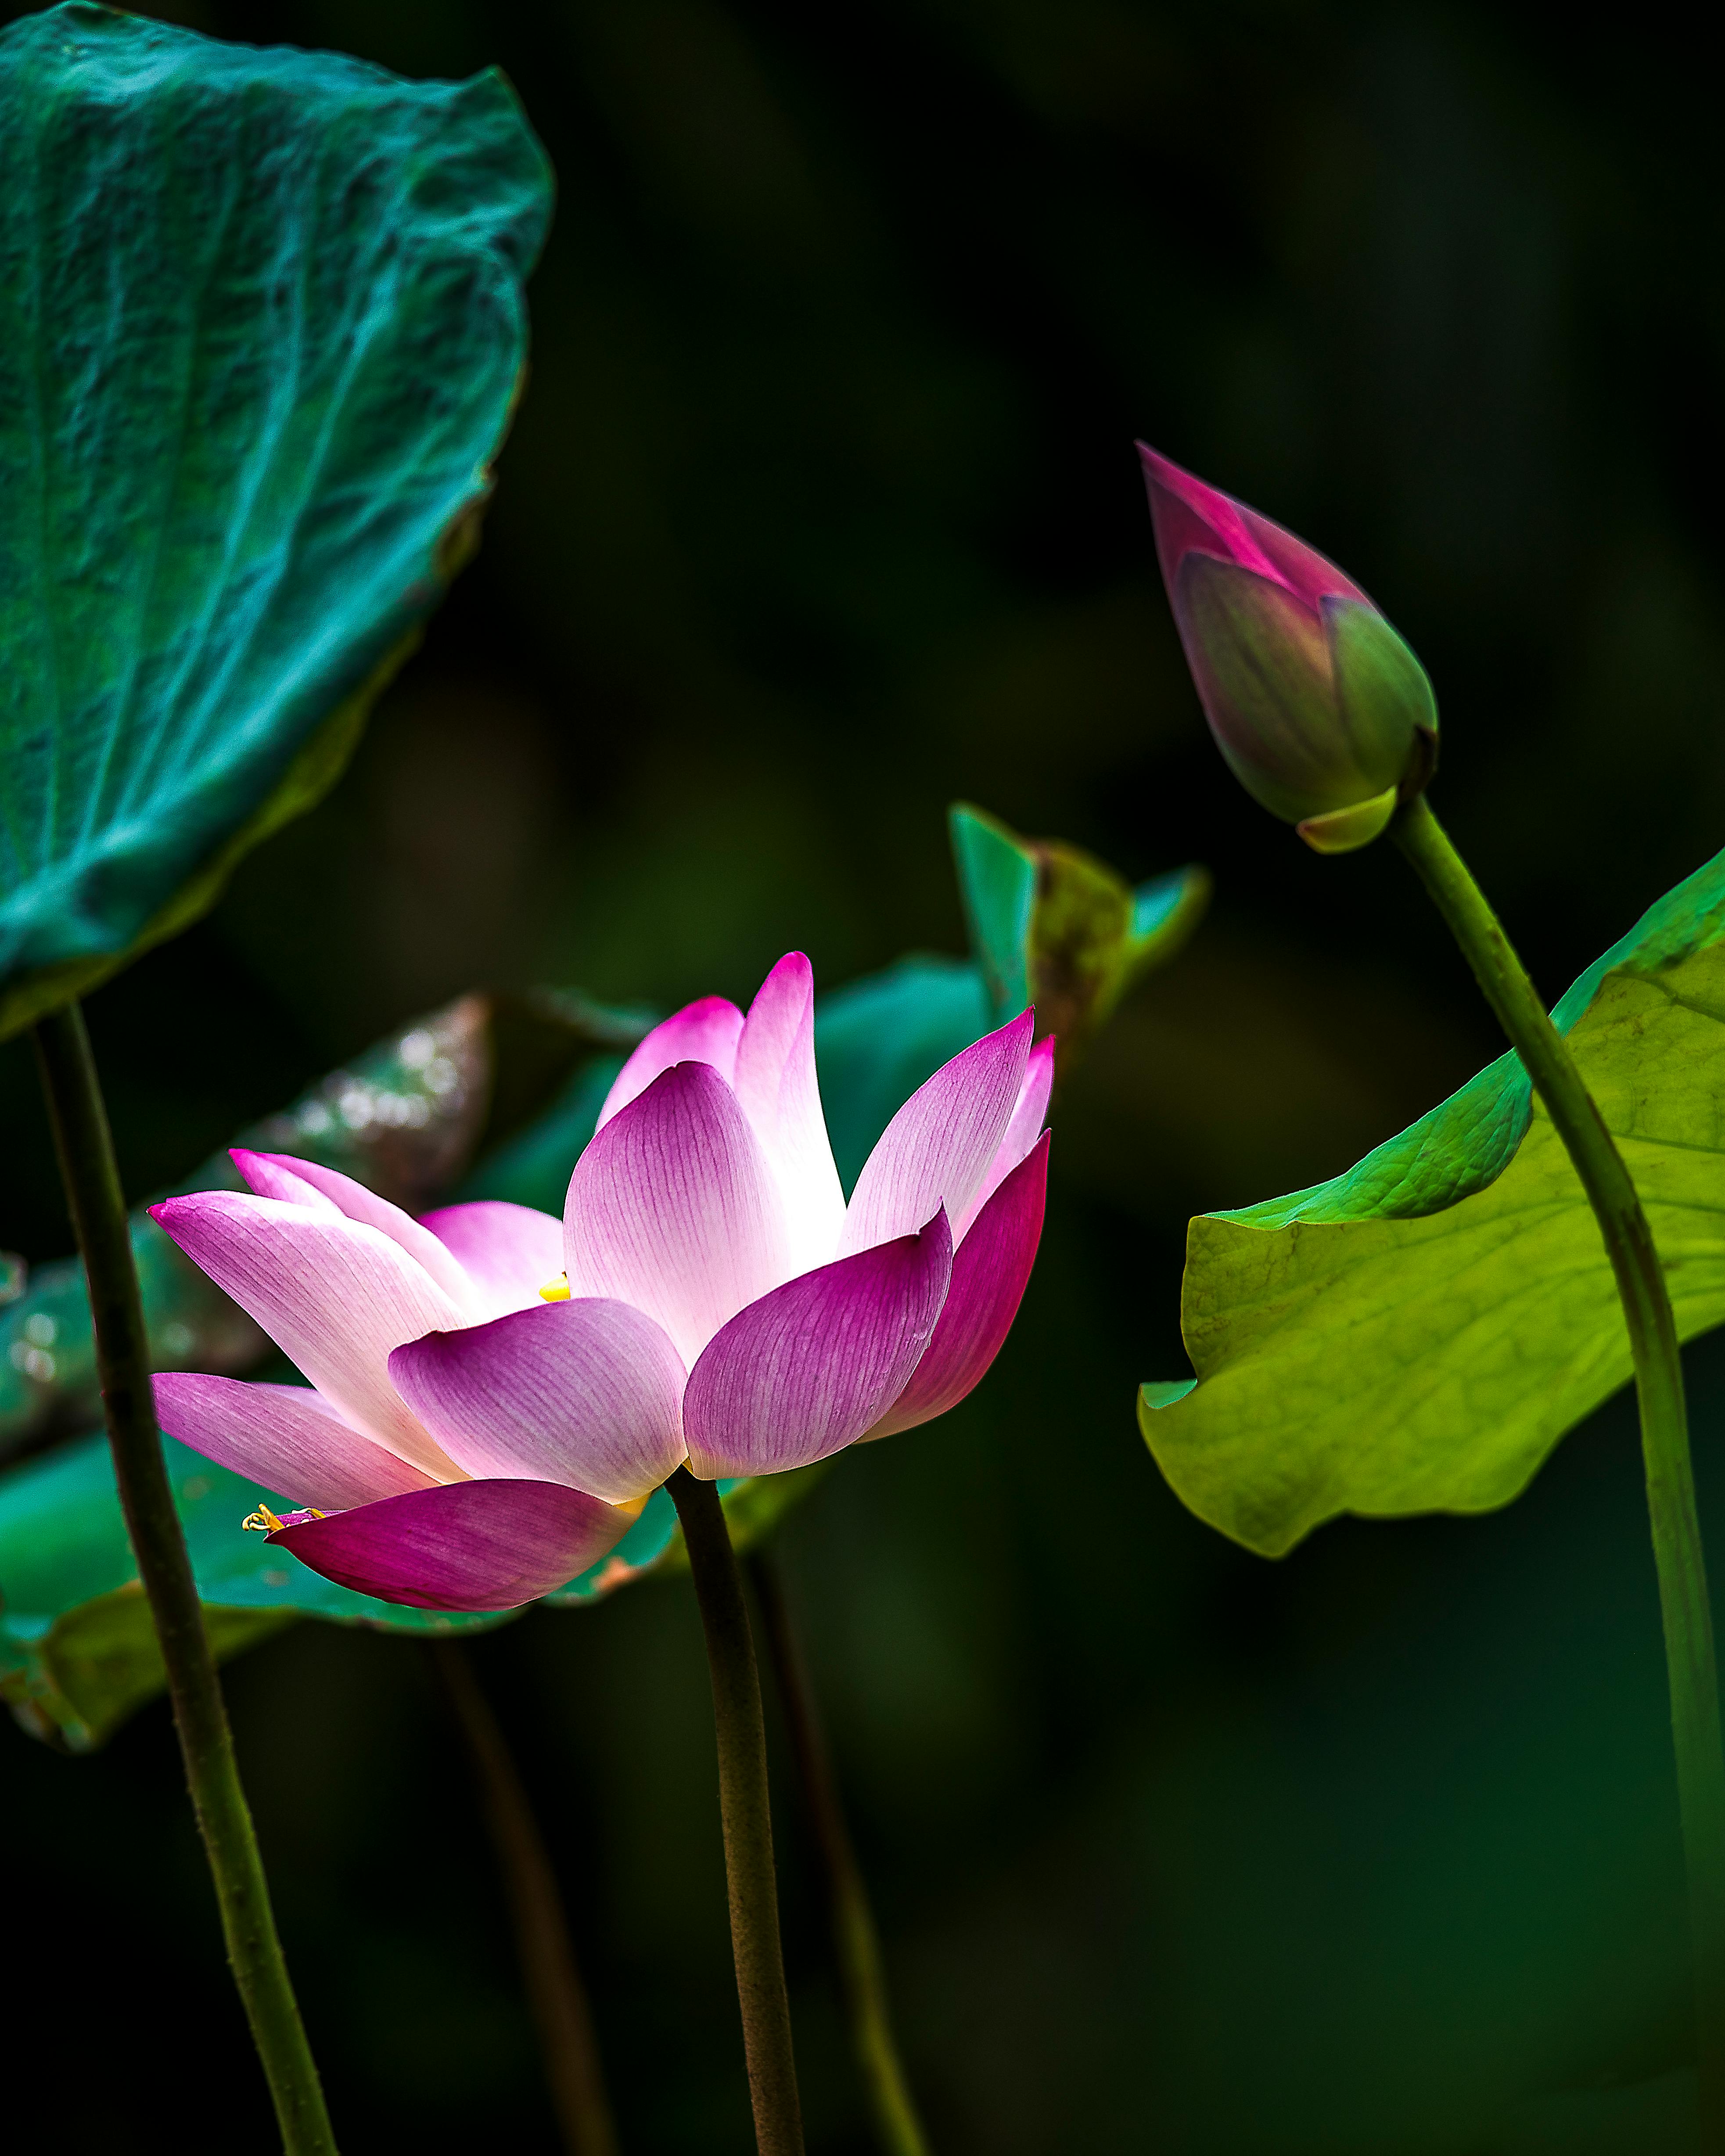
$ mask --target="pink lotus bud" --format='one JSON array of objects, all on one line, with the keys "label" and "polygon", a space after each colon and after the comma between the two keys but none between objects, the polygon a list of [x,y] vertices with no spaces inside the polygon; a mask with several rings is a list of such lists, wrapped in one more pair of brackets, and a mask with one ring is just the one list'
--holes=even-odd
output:
[{"label": "pink lotus bud", "polygon": [[1323,557],[1275,523],[1140,444],[1159,560],[1178,632],[1209,725],[1228,763],[1249,792],[1320,852],[1343,852],[1366,844],[1386,827],[1399,801],[1420,792],[1435,768],[1438,721],[1432,686],[1415,656],[1366,594]]}]

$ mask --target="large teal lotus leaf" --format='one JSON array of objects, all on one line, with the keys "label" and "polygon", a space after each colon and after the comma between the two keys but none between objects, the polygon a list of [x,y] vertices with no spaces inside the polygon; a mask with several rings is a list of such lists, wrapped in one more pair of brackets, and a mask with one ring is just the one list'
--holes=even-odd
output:
[{"label": "large teal lotus leaf", "polygon": [[[1332,1515],[1488,1511],[1518,1495],[1558,1440],[1631,1374],[1628,1342],[1596,1225],[1566,1153],[1512,1053],[1341,1177],[1290,1197],[1191,1222],[1183,1298],[1183,1329],[1197,1378],[1144,1387],[1139,1414],[1147,1444],[1177,1492],[1201,1517],[1255,1551],[1279,1555]],[[1642,1194],[1669,1282],[1680,1333],[1688,1339],[1725,1321],[1725,853],[1666,896],[1567,993],[1553,1013]]]},{"label": "large teal lotus leaf", "polygon": [[550,171],[509,87],[494,73],[463,84],[409,83],[340,55],[236,46],[74,1],[0,32],[0,1036],[88,988],[209,906],[238,855],[333,783],[377,690],[408,646],[470,542],[524,361],[523,285],[548,218]]}]

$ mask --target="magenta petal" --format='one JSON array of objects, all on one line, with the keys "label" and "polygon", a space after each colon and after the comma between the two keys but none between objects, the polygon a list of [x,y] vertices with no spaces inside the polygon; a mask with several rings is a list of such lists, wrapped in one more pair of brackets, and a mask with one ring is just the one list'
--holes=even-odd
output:
[{"label": "magenta petal", "polygon": [[933,1332],[952,1270],[952,1240],[944,1214],[937,1213],[921,1234],[892,1240],[802,1276],[752,1302],[716,1335],[696,1363],[684,1399],[684,1426],[691,1471],[702,1478],[783,1471],[824,1458],[860,1437],[901,1394]]},{"label": "magenta petal", "polygon": [[897,1112],[865,1163],[852,1196],[840,1243],[841,1253],[854,1251],[911,1231],[944,1206],[950,1220],[963,1219],[1002,1142],[1022,1090],[1031,1043],[1034,1014],[1027,1010],[1003,1028],[972,1045],[934,1074]]},{"label": "magenta petal", "polygon": [[1180,562],[1189,552],[1204,552],[1271,579],[1314,610],[1325,596],[1341,595],[1369,602],[1363,592],[1326,557],[1271,520],[1204,482],[1141,442],[1138,447],[1147,488],[1159,563],[1171,598],[1175,593]]},{"label": "magenta petal", "polygon": [[539,1300],[539,1290],[554,1281],[564,1270],[562,1221],[554,1215],[505,1201],[483,1200],[443,1208],[421,1216],[419,1223],[454,1256],[489,1315],[530,1307]]},{"label": "magenta petal", "polygon": [[805,1270],[834,1255],[846,1207],[824,1116],[815,1065],[813,1031],[814,986],[812,968],[805,955],[794,952],[782,958],[768,975],[750,1007],[737,1050],[733,1087],[778,1179],[786,1219],[790,1270]]},{"label": "magenta petal", "polygon": [[347,1416],[396,1453],[442,1480],[452,1466],[400,1399],[388,1378],[387,1357],[393,1348],[430,1331],[458,1328],[468,1316],[393,1239],[360,1222],[250,1195],[218,1190],[172,1198],[151,1209],[152,1216],[177,1245],[270,1336],[311,1382]]},{"label": "magenta petal", "polygon": [[930,1346],[893,1406],[868,1435],[880,1438],[939,1416],[963,1399],[987,1373],[1010,1330],[1032,1269],[1043,1224],[1050,1134],[1045,1133],[1030,1154],[1005,1178],[978,1216],[953,1258],[951,1286]]},{"label": "magenta petal", "polygon": [[1051,1034],[1033,1046],[1019,1096],[1001,1144],[964,1216],[954,1228],[955,1244],[961,1245],[982,1209],[1009,1173],[1026,1158],[1042,1132],[1055,1075],[1056,1043]]},{"label": "magenta petal", "polygon": [[516,1479],[485,1479],[450,1484],[285,1527],[269,1537],[319,1573],[357,1592],[421,1609],[479,1611],[515,1608],[563,1584],[607,1553],[632,1523],[633,1515],[561,1483]]},{"label": "magenta petal", "polygon": [[470,1285],[459,1263],[440,1241],[410,1215],[349,1177],[312,1162],[234,1148],[230,1156],[254,1189],[263,1194],[292,1199],[295,1194],[290,1188],[269,1188],[271,1180],[284,1176],[310,1187],[348,1219],[372,1226],[394,1241],[421,1265],[441,1290],[461,1306],[470,1299]]},{"label": "magenta petal", "polygon": [[347,1217],[339,1204],[295,1171],[300,1164],[285,1157],[265,1155],[242,1148],[231,1148],[229,1155],[251,1191],[256,1195],[300,1206],[337,1218]]},{"label": "magenta petal", "polygon": [[476,1476],[540,1475],[616,1502],[639,1498],[664,1480],[683,1458],[680,1407],[685,1372],[668,1337],[651,1319],[619,1301],[574,1300],[543,1303],[454,1332],[437,1332],[394,1350],[388,1362],[396,1388],[452,1458]]},{"label": "magenta petal", "polygon": [[687,1368],[721,1324],[788,1274],[783,1214],[775,1180],[731,1087],[716,1070],[700,1062],[685,1062],[663,1073],[597,1135],[577,1163],[569,1187],[564,1220],[565,1260],[571,1296],[626,1301],[655,1319],[668,1334]]},{"label": "magenta petal", "polygon": [[633,1050],[603,1104],[596,1128],[602,1130],[624,1107],[641,1095],[665,1071],[684,1061],[701,1062],[713,1067],[728,1084],[732,1076],[744,1018],[735,1004],[715,995],[690,1004],[652,1029]]},{"label": "magenta petal", "polygon": [[435,1486],[435,1480],[348,1424],[311,1388],[237,1381],[216,1375],[162,1373],[153,1379],[157,1419],[162,1430],[204,1456],[293,1502],[327,1510],[367,1504],[374,1500]]}]

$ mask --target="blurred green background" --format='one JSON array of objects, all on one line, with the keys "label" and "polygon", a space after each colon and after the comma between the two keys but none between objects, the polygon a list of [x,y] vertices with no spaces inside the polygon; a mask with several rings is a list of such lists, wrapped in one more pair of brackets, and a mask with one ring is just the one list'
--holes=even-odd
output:
[{"label": "blurred green background", "polygon": [[[558,168],[562,203],[533,295],[535,359],[484,544],[329,803],[249,863],[215,916],[91,1003],[131,1194],[140,1198],[398,1020],[470,985],[556,980],[629,1001],[749,991],[782,949],[801,945],[829,987],[912,947],[963,947],[942,812],[955,794],[1095,849],[1135,880],[1195,857],[1218,874],[1212,919],[1121,1017],[1062,1102],[1045,1252],[1019,1327],[987,1386],[948,1421],[845,1460],[782,1537],[882,1922],[911,2068],[942,2156],[1140,2149],[1194,2156],[1438,2156],[1679,2148],[1688,2093],[1682,1901],[1655,1599],[1631,1419],[1620,1401],[1564,1445],[1522,1504],[1490,1520],[1333,1525],[1279,1566],[1248,1558],[1180,1511],[1135,1432],[1136,1381],[1182,1373],[1176,1304],[1184,1218],[1319,1179],[1414,1116],[1497,1050],[1471,985],[1393,851],[1320,861],[1237,791],[1207,742],[1156,580],[1135,433],[1295,526],[1364,583],[1425,656],[1445,711],[1441,808],[1551,996],[1725,835],[1717,392],[1725,359],[1712,78],[1658,10],[1587,22],[1516,6],[1132,5],[1120,0],[842,0],[818,10],[737,0],[214,0],[160,13],[220,35],[337,46],[413,74],[508,69]],[[305,1625],[233,1666],[228,1688],[283,1923],[348,2149],[555,2147],[476,1808],[416,1648]],[[474,1650],[530,1772],[572,1903],[629,2149],[718,2156],[750,2145],[725,1924],[704,1665],[687,1589],[670,1582],[508,1627]],[[3,1727],[7,2118],[23,2148],[221,2155],[271,2147],[161,1707],[91,1759],[62,1758]],[[780,1808],[788,1951],[815,2156],[868,2148],[789,1790]],[[0,1050],[0,1243],[40,1260],[69,1246],[25,1049]],[[1692,1356],[1702,1491],[1725,1565],[1725,1353]]]}]

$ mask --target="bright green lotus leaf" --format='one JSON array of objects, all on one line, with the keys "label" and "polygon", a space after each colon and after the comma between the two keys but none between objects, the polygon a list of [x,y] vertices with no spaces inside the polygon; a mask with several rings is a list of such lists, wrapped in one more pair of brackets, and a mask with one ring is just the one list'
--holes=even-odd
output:
[{"label": "bright green lotus leaf", "polygon": [[1136,981],[1175,954],[1195,927],[1208,902],[1211,879],[1203,869],[1190,865],[1133,890],[1106,865],[1064,840],[1024,839],[999,820],[967,803],[949,811],[949,829],[973,952],[986,987],[993,1025],[1004,1024],[1031,1002],[1036,1006],[1038,1033],[1055,1034],[1063,1069],[1069,1069]]},{"label": "bright green lotus leaf", "polygon": [[[1512,1053],[1343,1175],[1291,1197],[1192,1221],[1183,1296],[1183,1331],[1197,1378],[1144,1387],[1139,1412],[1147,1442],[1178,1494],[1199,1516],[1255,1550],[1276,1556],[1333,1515],[1488,1511],[1517,1495],[1559,1439],[1631,1374],[1628,1342],[1599,1232],[1568,1157]],[[1664,897],[1568,991],[1553,1013],[1640,1190],[1667,1275],[1680,1335],[1688,1339],[1725,1321],[1725,853]]]},{"label": "bright green lotus leaf", "polygon": [[547,225],[551,174],[511,90],[495,73],[463,84],[409,83],[341,55],[234,45],[74,0],[0,31],[0,1038],[89,988],[208,907],[238,857],[334,783],[374,697],[467,550],[520,377],[526,341],[523,284]]}]

